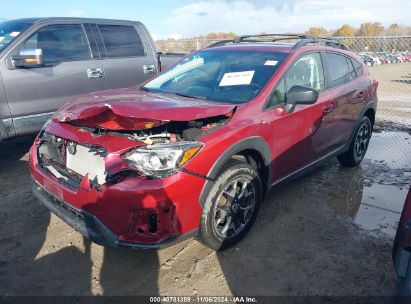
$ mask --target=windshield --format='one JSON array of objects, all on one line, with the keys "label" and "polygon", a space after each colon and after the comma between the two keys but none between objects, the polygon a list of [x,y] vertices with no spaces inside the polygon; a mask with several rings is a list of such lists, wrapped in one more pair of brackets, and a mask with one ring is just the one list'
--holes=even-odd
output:
[{"label": "windshield", "polygon": [[0,52],[12,41],[21,33],[33,24],[31,23],[12,21],[6,21],[8,22],[4,22],[0,23]]},{"label": "windshield", "polygon": [[235,104],[239,104],[247,102],[259,94],[269,80],[277,70],[287,55],[284,53],[279,53],[244,50],[216,50],[208,49],[196,53],[179,62],[167,71],[147,83],[142,89],[149,91],[169,93],[190,97],[217,101]]}]

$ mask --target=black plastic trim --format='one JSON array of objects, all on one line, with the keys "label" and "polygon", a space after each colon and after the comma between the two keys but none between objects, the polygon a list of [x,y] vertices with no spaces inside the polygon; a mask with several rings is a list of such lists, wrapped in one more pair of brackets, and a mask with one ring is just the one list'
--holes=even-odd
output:
[{"label": "black plastic trim", "polygon": [[[315,44],[322,43],[329,47],[340,48],[338,49],[348,50],[347,46],[343,44],[339,38],[335,37],[318,37],[302,34],[280,34],[269,34],[249,35],[245,35],[237,37],[234,39],[230,39],[222,40],[212,44],[207,48],[210,48],[225,45],[230,43],[235,44],[247,42],[249,43],[270,42],[275,42],[285,40],[298,40],[292,48],[293,50],[304,46],[310,44]],[[268,39],[260,39],[266,37],[271,37],[276,36],[280,38]]]},{"label": "black plastic trim", "polygon": [[360,113],[357,119],[357,121],[350,137],[348,141],[347,140],[348,148],[350,144],[360,123],[361,123],[362,118],[369,109],[373,109],[375,115],[377,108],[376,110],[377,105],[375,101],[370,101],[363,109]]},{"label": "black plastic trim", "polygon": [[[255,136],[243,140],[236,143],[230,147],[219,157],[210,170],[207,175],[207,180],[201,192],[199,201],[200,201],[201,206],[204,206],[207,195],[211,188],[219,173],[223,167],[231,157],[235,155],[239,152],[246,150],[254,150],[258,152],[262,157],[265,165],[265,170],[268,170],[268,174],[270,174],[269,166],[271,161],[271,152],[269,147],[265,140],[259,136]],[[268,180],[271,178],[268,176]]]},{"label": "black plastic trim", "polygon": [[215,180],[215,178],[213,178],[199,174],[190,170],[188,170],[184,168],[182,168],[181,171],[194,176],[210,181],[214,182]]}]

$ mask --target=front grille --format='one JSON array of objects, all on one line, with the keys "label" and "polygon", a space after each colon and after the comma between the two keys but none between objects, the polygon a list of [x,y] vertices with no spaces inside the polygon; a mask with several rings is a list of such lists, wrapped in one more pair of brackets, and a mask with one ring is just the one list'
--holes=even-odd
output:
[{"label": "front grille", "polygon": [[105,183],[106,179],[105,164],[104,157],[107,154],[105,148],[101,147],[81,145],[49,134],[44,134],[41,139],[41,142],[38,149],[38,158],[40,166],[60,180],[71,187],[75,189],[87,174],[92,184],[100,185]]},{"label": "front grille", "polygon": [[88,174],[90,180],[98,184],[103,184],[106,179],[105,166],[104,157],[93,149],[93,147],[82,146],[77,144],[73,155],[69,151],[69,147],[66,148],[66,167],[71,170],[83,176]]}]

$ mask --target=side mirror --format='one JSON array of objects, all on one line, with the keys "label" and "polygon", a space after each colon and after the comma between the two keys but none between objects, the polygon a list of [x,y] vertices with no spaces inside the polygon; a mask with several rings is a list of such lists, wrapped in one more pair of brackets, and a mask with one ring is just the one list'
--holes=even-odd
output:
[{"label": "side mirror", "polygon": [[19,55],[13,55],[12,58],[13,63],[14,67],[21,68],[31,68],[40,67],[44,65],[43,58],[43,54],[42,49],[24,49],[20,51]]},{"label": "side mirror", "polygon": [[291,87],[289,91],[286,94],[286,103],[285,107],[288,113],[292,113],[294,110],[296,105],[299,104],[307,105],[309,104],[313,104],[317,101],[318,97],[318,91],[310,87],[303,86],[299,85],[294,85],[296,86]]}]

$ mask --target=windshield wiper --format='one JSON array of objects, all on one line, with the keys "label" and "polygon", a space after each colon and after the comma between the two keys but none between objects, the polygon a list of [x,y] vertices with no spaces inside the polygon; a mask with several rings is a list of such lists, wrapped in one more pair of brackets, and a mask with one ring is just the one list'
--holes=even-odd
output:
[{"label": "windshield wiper", "polygon": [[140,90],[148,92],[151,92],[151,90],[143,86],[139,88],[141,89]]},{"label": "windshield wiper", "polygon": [[173,93],[178,96],[187,97],[187,98],[200,99],[205,100],[208,99],[204,96],[191,95],[183,93],[177,92]]},{"label": "windshield wiper", "polygon": [[[207,98],[203,96],[191,95],[183,93],[178,92],[166,91],[158,91],[157,93],[173,94],[179,96],[195,99],[198,99],[207,100]],[[152,92],[154,91],[146,87],[142,86],[141,88],[140,86],[140,90],[148,92]]]}]

